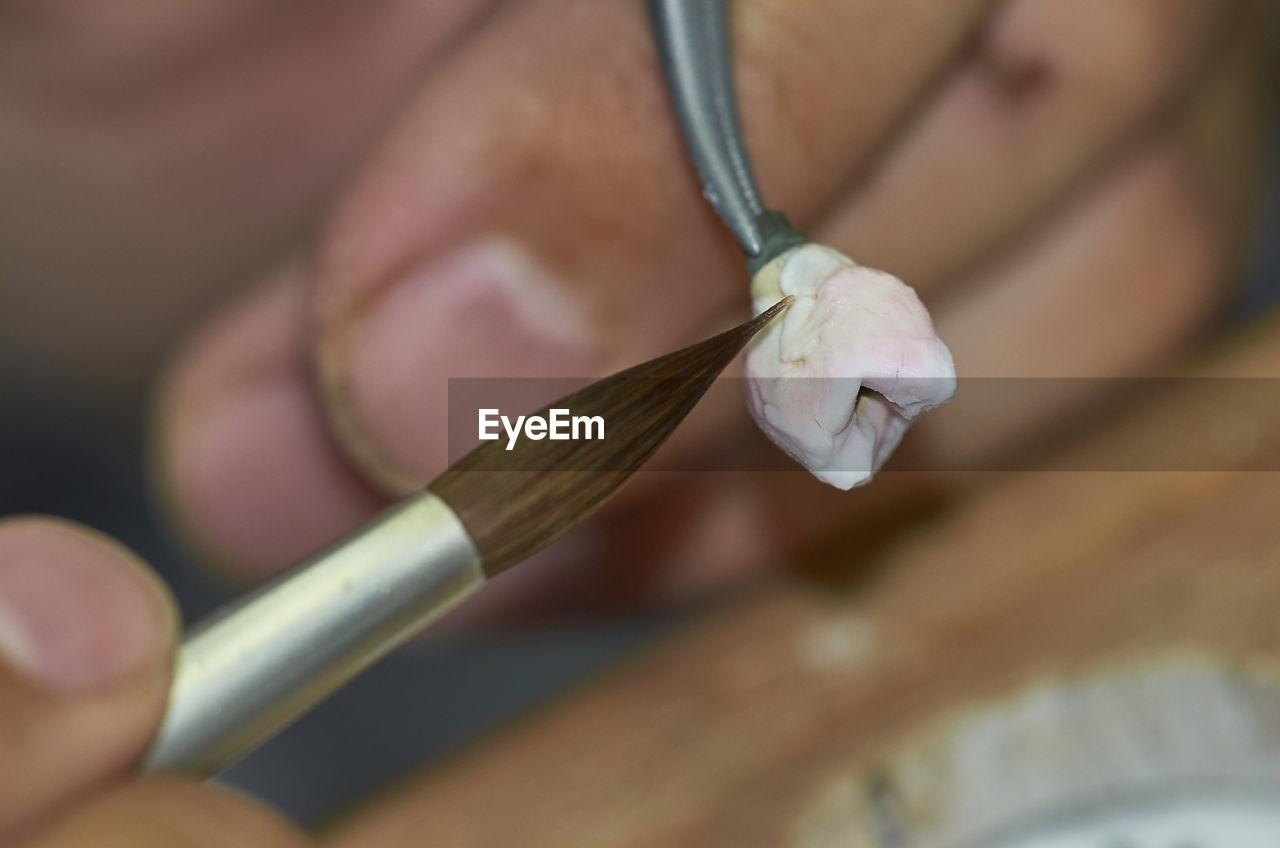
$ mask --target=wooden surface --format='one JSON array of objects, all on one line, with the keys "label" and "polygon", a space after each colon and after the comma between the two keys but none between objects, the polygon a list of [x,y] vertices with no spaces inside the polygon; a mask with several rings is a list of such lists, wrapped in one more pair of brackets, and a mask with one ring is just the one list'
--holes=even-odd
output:
[{"label": "wooden surface", "polygon": [[[1031,472],[1008,475],[962,509],[898,540],[887,549],[874,578],[840,595],[792,582],[758,588],[607,674],[394,790],[414,803],[395,812],[354,815],[337,831],[348,846],[753,846],[840,844],[823,836],[833,798],[866,796],[902,754],[964,713],[1046,684],[1190,660],[1244,675],[1272,673],[1280,656],[1280,473],[1245,469],[1280,468],[1280,394],[1272,384],[1270,398],[1230,408],[1187,385],[1119,411],[1102,432],[1068,451],[1065,466],[1106,468],[1118,458],[1170,445],[1215,471],[1146,472],[1116,471]],[[1199,375],[1280,376],[1280,321],[1272,321],[1204,360]]]}]

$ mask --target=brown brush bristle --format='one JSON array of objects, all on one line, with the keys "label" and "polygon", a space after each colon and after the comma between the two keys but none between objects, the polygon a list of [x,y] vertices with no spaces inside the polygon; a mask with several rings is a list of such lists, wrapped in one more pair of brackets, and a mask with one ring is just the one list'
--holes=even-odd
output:
[{"label": "brown brush bristle", "polygon": [[545,415],[553,408],[570,410],[573,415],[602,416],[606,422],[604,439],[552,441],[523,439],[509,452],[501,441],[487,442],[460,459],[429,486],[460,518],[482,556],[487,575],[498,574],[541,549],[604,504],[655,452],[696,404],[716,378],[756,334],[790,303],[790,297],[748,322],[705,341],[604,378],[542,408],[538,414]]}]

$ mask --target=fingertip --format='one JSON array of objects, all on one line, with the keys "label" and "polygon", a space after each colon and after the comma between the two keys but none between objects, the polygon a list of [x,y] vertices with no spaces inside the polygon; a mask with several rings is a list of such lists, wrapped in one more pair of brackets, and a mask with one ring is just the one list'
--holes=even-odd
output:
[{"label": "fingertip", "polygon": [[201,417],[173,437],[169,480],[172,502],[181,516],[186,535],[222,571],[242,579],[257,580],[304,555],[375,512],[382,501],[363,486],[335,454],[305,388],[286,382],[228,395],[206,409]]},{"label": "fingertip", "polygon": [[99,534],[64,520],[31,516],[0,520],[0,805],[0,842],[10,829],[24,825],[63,802],[125,770],[140,756],[164,712],[177,635],[178,615],[166,588],[129,550]]},{"label": "fingertip", "polygon": [[330,435],[314,391],[306,347],[304,288],[292,271],[267,290],[252,297],[208,329],[179,360],[163,384],[155,418],[152,465],[153,492],[181,539],[216,575],[253,583],[298,559],[377,511],[384,501],[343,461]]},{"label": "fingertip", "polygon": [[83,693],[115,687],[142,674],[167,669],[178,626],[178,614],[169,592],[152,571],[124,546],[92,530],[58,518],[22,517],[0,520],[0,659],[12,670],[43,687],[66,693]]}]

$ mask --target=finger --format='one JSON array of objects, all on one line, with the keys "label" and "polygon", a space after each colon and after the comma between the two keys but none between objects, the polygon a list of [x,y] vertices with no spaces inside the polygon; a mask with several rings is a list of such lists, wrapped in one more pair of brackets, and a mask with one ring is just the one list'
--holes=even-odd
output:
[{"label": "finger", "polygon": [[1060,378],[1116,378],[1143,373],[1163,362],[1210,316],[1225,291],[1222,275],[1228,260],[1216,226],[1201,200],[1185,156],[1165,145],[1143,155],[1104,189],[1087,216],[1073,217],[1058,236],[1045,239],[985,276],[969,296],[936,311],[938,325],[965,358],[965,373],[973,377],[1018,378],[1019,391],[974,392],[984,395],[981,403],[961,401],[921,424],[921,435],[948,465],[971,466],[998,446],[1014,444],[1021,434],[1041,431],[1083,405],[1097,388],[1093,380]]},{"label": "finger", "polygon": [[1259,41],[1251,17],[1237,17],[1229,45],[1172,125],[1173,136],[1131,156],[1095,193],[1093,212],[1081,204],[1068,212],[1058,237],[1042,237],[957,288],[968,292],[943,303],[935,317],[969,353],[967,374],[1041,378],[1019,384],[1039,391],[1002,395],[1000,404],[984,412],[974,404],[959,403],[924,424],[938,434],[929,438],[948,456],[963,463],[986,454],[1047,422],[1068,417],[1090,382],[1052,379],[1058,377],[1110,378],[1148,373],[1166,360],[1217,314],[1217,308],[1227,297],[1246,236],[1259,150]]},{"label": "finger", "polygon": [[310,379],[308,316],[299,269],[287,267],[261,292],[238,303],[194,342],[166,376],[157,405],[154,470],[158,498],[188,542],[226,575],[252,582],[313,550],[375,513],[384,502],[342,458],[328,431]]},{"label": "finger", "polygon": [[44,832],[13,848],[225,848],[301,848],[313,843],[281,817],[253,801],[222,787],[165,777],[136,780],[99,797],[61,818]]},{"label": "finger", "polygon": [[835,210],[817,231],[823,240],[839,245],[864,264],[889,270],[926,292],[969,267],[1045,214],[1088,172],[1106,164],[1118,149],[1163,118],[1207,63],[1222,55],[1227,27],[1242,9],[1241,3],[1192,0],[1152,3],[1141,0],[1091,0],[1068,4],[1055,0],[1013,0],[987,23],[971,51],[949,75],[937,97],[868,175],[832,204]]},{"label": "finger", "polygon": [[38,517],[0,521],[0,834],[122,772],[143,752],[164,710],[177,622],[175,610],[160,582],[128,552],[104,537],[62,521]]}]

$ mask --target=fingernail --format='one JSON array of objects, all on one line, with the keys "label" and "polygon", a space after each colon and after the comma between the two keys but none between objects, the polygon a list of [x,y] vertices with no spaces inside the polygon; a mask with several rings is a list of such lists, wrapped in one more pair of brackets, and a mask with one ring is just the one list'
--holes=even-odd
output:
[{"label": "fingernail", "polygon": [[401,279],[365,317],[354,334],[344,381],[356,439],[367,443],[376,459],[411,484],[426,482],[448,464],[448,379],[462,377],[511,378],[541,377],[563,378],[588,376],[597,356],[584,309],[554,277],[514,245],[498,240],[486,240],[462,249]]},{"label": "fingernail", "polygon": [[158,586],[127,553],[109,541],[57,520],[21,519],[0,524],[0,663],[46,686],[66,692],[83,692],[119,683],[160,659],[170,648],[169,638],[174,626],[170,608]]}]

